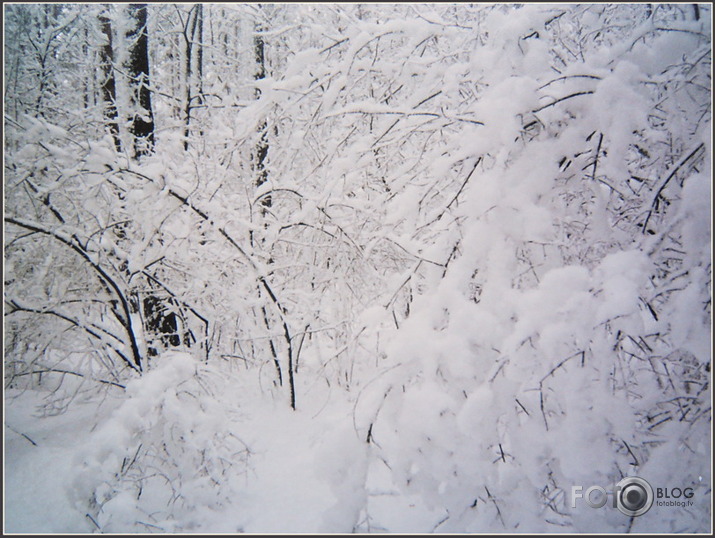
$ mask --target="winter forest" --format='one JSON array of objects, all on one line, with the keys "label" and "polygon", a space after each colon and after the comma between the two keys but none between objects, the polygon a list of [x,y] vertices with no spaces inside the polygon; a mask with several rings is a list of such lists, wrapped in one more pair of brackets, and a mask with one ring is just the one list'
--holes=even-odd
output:
[{"label": "winter forest", "polygon": [[[402,533],[711,532],[711,199],[712,13],[710,4],[31,4],[4,4],[4,527],[6,532],[121,533]],[[599,509],[573,498],[573,487],[610,489],[634,475],[659,488],[692,488],[688,503],[652,506],[646,515],[628,517],[608,503]]]}]

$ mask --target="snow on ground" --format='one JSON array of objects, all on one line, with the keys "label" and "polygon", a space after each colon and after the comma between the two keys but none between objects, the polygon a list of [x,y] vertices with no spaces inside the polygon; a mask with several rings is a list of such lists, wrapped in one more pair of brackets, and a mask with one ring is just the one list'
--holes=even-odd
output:
[{"label": "snow on ground", "polygon": [[4,459],[4,513],[5,533],[36,533],[91,532],[92,526],[82,513],[75,510],[67,497],[66,487],[75,470],[74,455],[87,440],[98,416],[97,402],[77,403],[69,413],[41,417],[47,395],[43,392],[6,390],[5,394]]},{"label": "snow on ground", "polygon": [[[356,525],[366,496],[363,489],[367,445],[358,439],[351,420],[351,407],[318,386],[304,396],[302,409],[295,411],[269,391],[251,390],[251,380],[232,379],[236,391],[228,391],[226,379],[221,386],[230,397],[222,399],[231,414],[211,406],[205,393],[198,396],[207,415],[171,407],[172,397],[180,393],[175,387],[194,379],[196,363],[187,355],[167,354],[165,363],[128,386],[128,398],[108,397],[98,409],[95,402],[75,402],[68,413],[42,417],[46,394],[30,391],[7,391],[5,426],[5,532],[58,533],[95,532],[95,522],[106,532],[182,531],[272,533],[351,532]],[[171,458],[154,458],[155,469],[169,476],[174,466],[179,470],[176,477],[183,499],[158,506],[150,499],[157,511],[140,513],[134,506],[134,484],[126,472],[124,482],[116,479],[118,455],[131,455],[138,440],[155,448],[176,432],[200,431],[197,416],[207,428],[194,439],[182,435],[172,441],[177,444]],[[207,492],[201,476],[185,464],[192,463],[193,445],[211,437],[211,430],[222,435],[212,439],[226,442],[226,435],[236,436],[249,451],[236,453],[224,483],[215,489],[228,499]],[[89,517],[82,508],[89,502],[88,487],[107,492],[104,506]],[[145,479],[143,499],[152,491],[161,500],[168,489]],[[202,381],[210,385],[211,372],[203,369]],[[211,424],[209,414],[220,418]],[[148,460],[150,452],[140,452]]]}]

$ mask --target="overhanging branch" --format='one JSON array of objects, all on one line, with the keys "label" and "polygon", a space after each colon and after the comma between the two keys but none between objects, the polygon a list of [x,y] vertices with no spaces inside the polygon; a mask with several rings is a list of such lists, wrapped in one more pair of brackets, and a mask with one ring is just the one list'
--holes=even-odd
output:
[{"label": "overhanging branch", "polygon": [[132,360],[126,362],[133,368],[138,371],[142,371],[142,360],[135,334],[132,326],[130,309],[128,300],[115,280],[110,277],[107,273],[90,255],[75,237],[68,237],[57,231],[45,228],[42,224],[28,221],[11,217],[5,217],[4,221],[24,229],[49,236],[75,251],[78,254],[95,270],[101,280],[113,290],[120,302],[124,315],[124,319],[120,319],[126,331],[129,340],[132,353]]}]

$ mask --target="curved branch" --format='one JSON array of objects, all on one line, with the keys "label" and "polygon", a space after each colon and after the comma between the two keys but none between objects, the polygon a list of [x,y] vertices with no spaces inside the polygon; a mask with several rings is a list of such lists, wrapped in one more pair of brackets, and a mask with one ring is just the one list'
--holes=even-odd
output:
[{"label": "curved branch", "polygon": [[[86,376],[80,373],[64,369],[46,367],[42,367],[43,369],[17,373],[13,374],[13,377],[20,377],[28,375],[47,373],[56,373],[73,375],[78,377],[85,378]],[[122,389],[126,389],[125,385],[120,384],[109,380],[90,378],[100,383],[117,387]]]},{"label": "curved branch", "polygon": [[691,152],[677,163],[657,190],[647,214],[642,229],[642,233],[645,234],[647,230],[648,223],[657,204],[657,202],[663,191],[670,181],[684,165],[704,148],[704,143],[701,143]]},{"label": "curved branch", "polygon": [[279,230],[279,232],[298,226],[302,226],[310,228],[323,233],[327,235],[333,239],[337,239],[335,235],[327,231],[313,225],[302,222],[294,223],[282,226]]},{"label": "curved branch", "polygon": [[118,338],[104,329],[93,324],[86,325],[78,320],[60,312],[48,309],[43,310],[22,305],[15,300],[9,300],[8,303],[14,308],[9,314],[16,312],[25,312],[45,315],[53,315],[81,329],[91,336],[108,346],[125,362],[134,369],[136,368],[127,356],[104,338],[96,331],[100,331],[118,340]]},{"label": "curved branch", "polygon": [[133,361],[128,361],[132,368],[138,371],[142,372],[142,359],[138,344],[132,327],[129,303],[118,284],[107,273],[98,263],[94,261],[90,255],[75,237],[69,238],[56,231],[44,228],[41,224],[27,221],[11,217],[5,217],[3,221],[34,232],[50,236],[73,250],[89,263],[98,274],[102,281],[113,289],[121,304],[124,315],[124,319],[119,318],[126,330],[132,352],[132,357]]},{"label": "curved branch", "polygon": [[257,204],[260,200],[275,193],[282,192],[287,192],[295,195],[300,198],[304,198],[302,194],[293,189],[287,188],[275,188],[266,191],[258,195],[253,201],[253,205]]},{"label": "curved branch", "polygon": [[595,91],[584,91],[580,92],[577,92],[558,99],[552,102],[533,110],[532,112],[535,113],[539,112],[547,108],[555,105],[563,101],[579,96],[593,94]]},{"label": "curved branch", "polygon": [[541,90],[554,83],[560,81],[575,78],[585,78],[597,80],[602,80],[602,77],[593,75],[581,74],[583,75],[567,75],[556,78],[544,84],[537,89]]},{"label": "curved branch", "polygon": [[429,222],[419,227],[419,230],[429,226],[434,223],[440,220],[451,207],[457,200],[471,178],[474,173],[476,169],[482,161],[483,158],[480,156],[476,161],[473,166],[471,170],[465,179],[462,183],[456,194],[453,196],[451,200],[439,214]]}]

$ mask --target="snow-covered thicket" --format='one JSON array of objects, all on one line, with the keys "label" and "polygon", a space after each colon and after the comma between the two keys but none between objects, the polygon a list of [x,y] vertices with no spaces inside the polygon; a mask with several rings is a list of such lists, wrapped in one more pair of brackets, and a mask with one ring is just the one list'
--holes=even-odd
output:
[{"label": "snow-covered thicket", "polygon": [[[710,529],[711,329],[711,10],[699,5],[223,5],[156,5],[148,6],[150,81],[156,127],[154,152],[138,159],[131,153],[132,83],[125,72],[128,14],[121,6],[6,6],[5,319],[6,458],[13,464],[6,494],[13,502],[7,530],[285,532],[513,532],[706,531]],[[693,487],[691,507],[656,506],[640,518],[571,502],[571,487],[610,486],[635,474],[660,487]],[[65,460],[57,486],[43,493],[67,508],[62,517],[33,520],[29,502],[40,477],[23,474],[54,456]],[[103,96],[107,39],[101,17],[112,21],[118,128],[114,136]],[[30,418],[39,401],[43,418]]]}]

